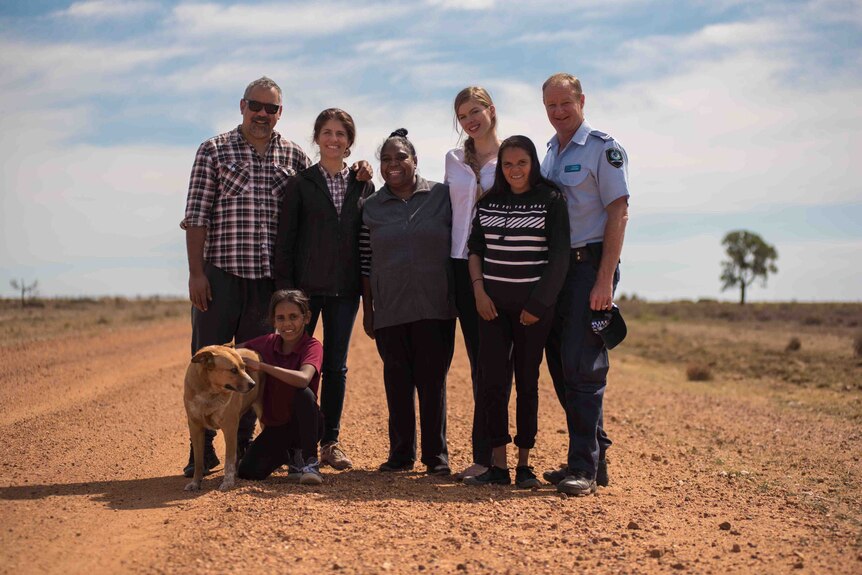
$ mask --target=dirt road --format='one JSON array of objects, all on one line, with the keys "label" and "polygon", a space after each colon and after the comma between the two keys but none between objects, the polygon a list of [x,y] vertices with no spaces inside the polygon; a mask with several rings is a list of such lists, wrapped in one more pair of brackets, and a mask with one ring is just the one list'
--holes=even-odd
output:
[{"label": "dirt road", "polygon": [[[613,355],[614,366],[606,398],[607,428],[616,443],[610,454],[611,486],[588,498],[561,498],[551,486],[523,492],[512,488],[473,488],[419,473],[383,475],[374,470],[386,457],[386,415],[380,363],[372,343],[357,329],[352,348],[342,441],[358,468],[341,474],[327,470],[325,484],[312,488],[287,483],[282,474],[262,483],[241,482],[233,492],[219,493],[221,467],[205,480],[202,493],[186,494],[179,471],[187,455],[187,432],[182,404],[182,376],[188,356],[188,322],[169,317],[128,328],[105,328],[90,335],[3,345],[0,388],[0,573],[187,573],[191,572],[370,573],[736,573],[862,573],[862,433],[857,420],[806,407],[804,399],[783,400],[781,385],[764,381],[687,382],[682,369],[649,362],[623,350]],[[449,378],[449,438],[453,469],[469,464],[469,425],[472,407],[466,359],[459,348]],[[564,418],[544,371],[541,386],[540,431],[534,464],[539,472],[565,459]]]}]

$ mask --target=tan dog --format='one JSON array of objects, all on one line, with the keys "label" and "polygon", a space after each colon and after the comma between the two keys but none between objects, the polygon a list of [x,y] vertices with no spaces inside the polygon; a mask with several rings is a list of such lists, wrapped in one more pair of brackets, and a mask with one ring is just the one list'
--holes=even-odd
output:
[{"label": "tan dog", "polygon": [[185,491],[199,490],[203,476],[205,429],[222,430],[226,447],[224,471],[224,478],[219,489],[225,491],[235,485],[236,470],[237,431],[240,417],[252,406],[260,418],[265,374],[259,372],[247,373],[243,357],[259,360],[258,353],[248,349],[235,349],[229,346],[214,345],[203,348],[194,355],[187,369],[184,387],[184,401],[194,456],[194,475],[192,481],[185,486]]}]

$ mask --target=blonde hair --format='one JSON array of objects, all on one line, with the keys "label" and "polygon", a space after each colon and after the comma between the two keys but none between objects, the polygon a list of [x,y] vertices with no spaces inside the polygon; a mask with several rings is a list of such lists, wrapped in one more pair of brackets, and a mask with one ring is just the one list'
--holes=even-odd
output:
[{"label": "blonde hair", "polygon": [[583,94],[581,83],[577,77],[567,73],[556,73],[548,78],[542,85],[542,92],[550,85],[559,85],[571,88],[577,95]]},{"label": "blonde hair", "polygon": [[[478,86],[468,86],[460,91],[456,96],[454,102],[454,124],[457,131],[463,136],[464,133],[460,126],[458,118],[458,109],[465,103],[471,100],[474,100],[487,109],[494,105],[491,97],[487,90]],[[481,169],[475,150],[475,142],[471,136],[467,136],[463,143],[465,163],[472,169],[478,180]],[[496,129],[496,114],[491,119],[491,128]]]}]

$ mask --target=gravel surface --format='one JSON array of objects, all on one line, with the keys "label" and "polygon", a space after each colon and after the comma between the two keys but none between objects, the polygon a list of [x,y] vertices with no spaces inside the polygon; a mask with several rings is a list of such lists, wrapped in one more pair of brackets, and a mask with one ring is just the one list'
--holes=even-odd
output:
[{"label": "gravel surface", "polygon": [[[220,493],[221,467],[204,480],[202,493],[186,493],[180,472],[189,448],[181,393],[189,340],[188,319],[167,318],[136,327],[110,327],[92,335],[2,345],[0,394],[0,573],[243,573],[548,573],[862,573],[862,435],[858,420],[781,400],[781,389],[764,380],[685,381],[684,366],[668,366],[616,350],[605,403],[607,429],[616,443],[610,452],[611,485],[586,498],[567,498],[548,485],[523,492],[512,487],[470,487],[422,473],[381,474],[375,471],[387,454],[386,411],[380,362],[372,342],[357,327],[351,349],[342,444],[357,467],[343,473],[324,468],[325,484],[311,487],[288,483],[284,472],[258,483],[239,481],[236,490]],[[453,470],[469,465],[472,403],[466,357],[459,346],[448,381],[449,441]],[[564,417],[543,367],[538,441],[533,462],[538,475],[563,461],[567,442]]]}]

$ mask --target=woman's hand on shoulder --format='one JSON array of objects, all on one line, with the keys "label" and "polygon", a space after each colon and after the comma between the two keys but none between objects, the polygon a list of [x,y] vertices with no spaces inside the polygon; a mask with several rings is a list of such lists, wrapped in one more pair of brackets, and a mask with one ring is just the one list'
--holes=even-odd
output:
[{"label": "woman's hand on shoulder", "polygon": [[246,369],[252,371],[261,371],[261,363],[257,360],[247,357],[243,357],[243,359]]},{"label": "woman's hand on shoulder", "polygon": [[361,160],[356,162],[351,166],[351,170],[355,171],[357,175],[356,178],[358,181],[363,182],[371,181],[373,177],[373,169],[369,162],[365,160]]}]

